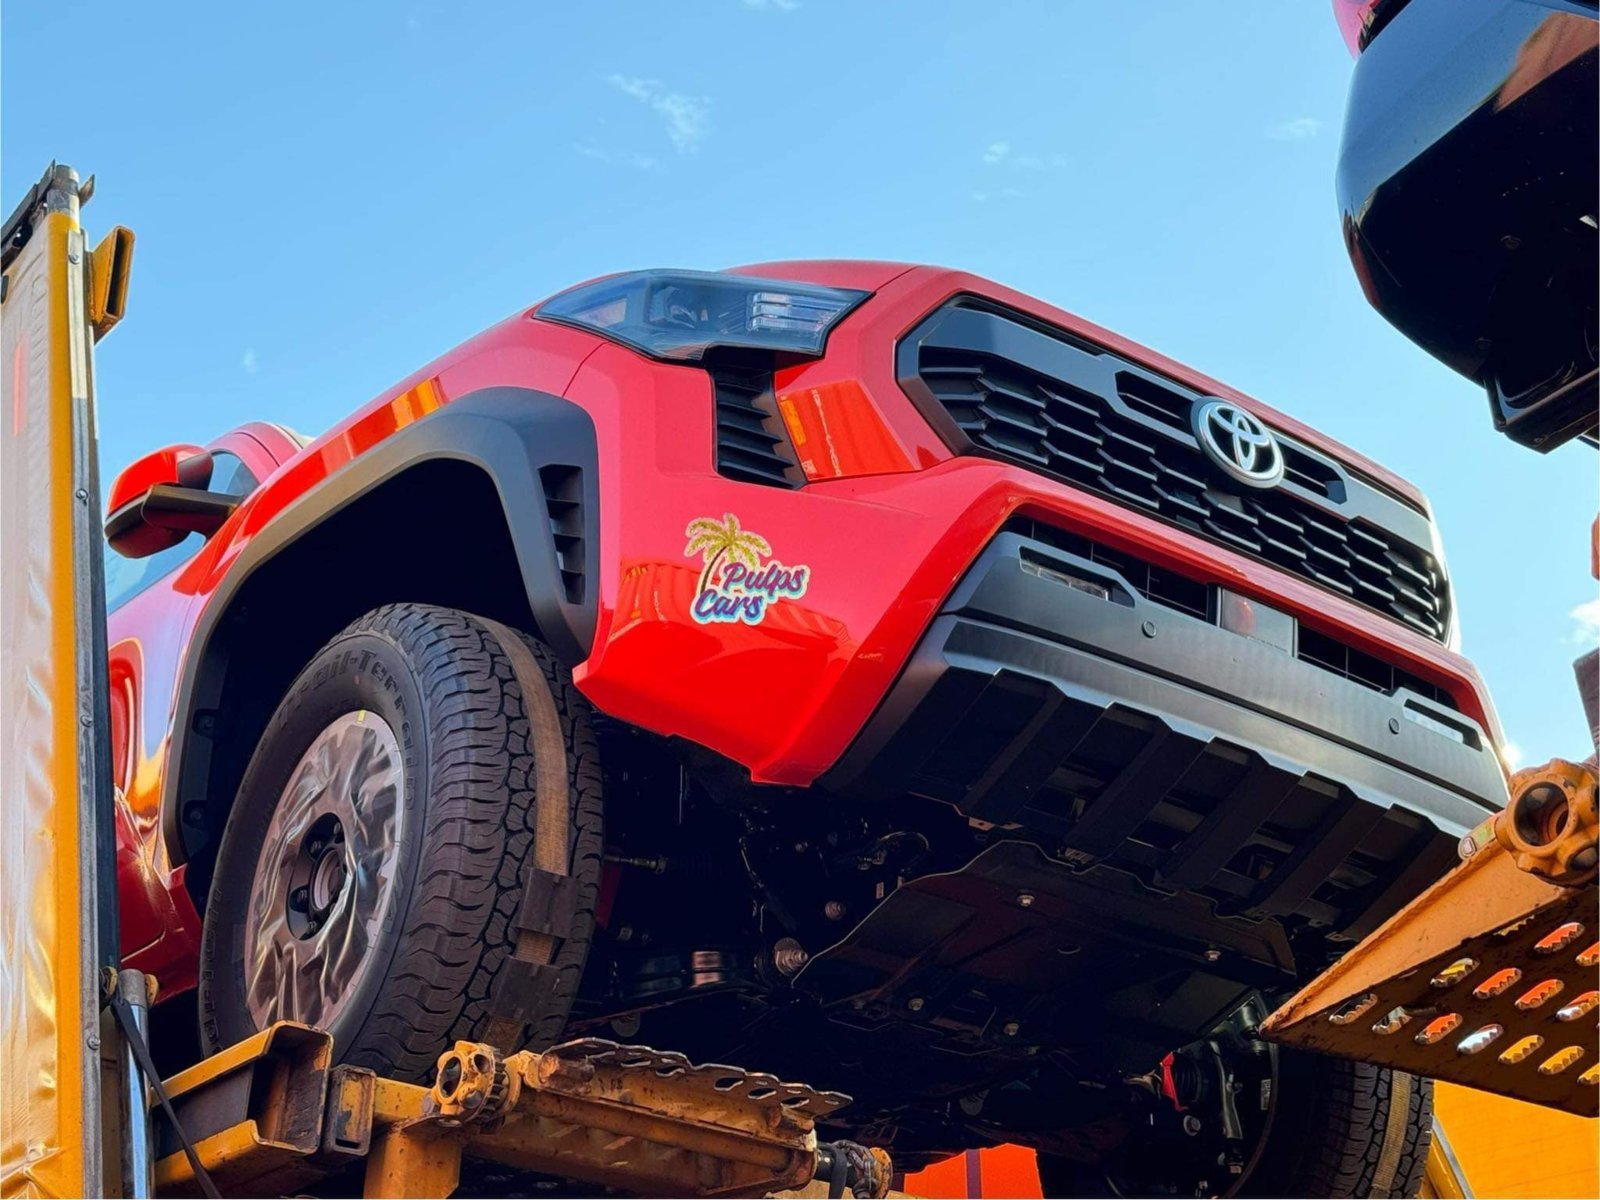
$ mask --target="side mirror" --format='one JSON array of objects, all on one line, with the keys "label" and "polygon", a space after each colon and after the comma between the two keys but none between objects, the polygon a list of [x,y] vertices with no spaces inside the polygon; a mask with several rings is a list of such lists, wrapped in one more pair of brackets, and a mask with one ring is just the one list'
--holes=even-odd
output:
[{"label": "side mirror", "polygon": [[104,526],[107,544],[126,558],[145,558],[180,542],[192,531],[208,537],[225,522],[240,502],[238,497],[207,490],[213,471],[212,455],[196,445],[175,445],[158,450],[132,463],[117,476],[110,491],[109,515]]}]

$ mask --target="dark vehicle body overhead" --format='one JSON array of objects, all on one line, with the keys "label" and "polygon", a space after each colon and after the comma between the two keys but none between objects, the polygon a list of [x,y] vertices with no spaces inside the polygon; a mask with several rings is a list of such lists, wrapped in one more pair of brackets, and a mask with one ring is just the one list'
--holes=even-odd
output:
[{"label": "dark vehicle body overhead", "polygon": [[1488,389],[1495,425],[1516,440],[1544,451],[1596,428],[1596,382],[1597,6],[1587,0],[1384,0],[1360,7],[1367,23],[1353,77],[1338,170],[1338,193],[1349,251],[1368,300],[1392,323],[1431,354]]}]

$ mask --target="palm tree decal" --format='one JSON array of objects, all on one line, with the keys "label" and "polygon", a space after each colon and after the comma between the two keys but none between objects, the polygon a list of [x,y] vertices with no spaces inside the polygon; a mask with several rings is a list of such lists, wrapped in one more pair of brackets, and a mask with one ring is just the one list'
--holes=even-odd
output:
[{"label": "palm tree decal", "polygon": [[721,521],[709,517],[697,518],[689,523],[685,532],[689,539],[684,552],[685,556],[702,555],[704,564],[696,591],[704,592],[715,581],[717,568],[726,560],[741,564],[753,572],[760,570],[762,558],[772,556],[771,546],[763,537],[740,527],[737,517],[731,513],[725,513]]}]

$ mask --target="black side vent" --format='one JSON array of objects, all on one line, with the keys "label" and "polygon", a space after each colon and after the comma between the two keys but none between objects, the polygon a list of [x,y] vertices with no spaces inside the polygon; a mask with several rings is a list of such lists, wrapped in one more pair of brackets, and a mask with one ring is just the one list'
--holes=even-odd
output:
[{"label": "black side vent", "polygon": [[586,582],[583,504],[583,470],[576,466],[553,464],[541,467],[539,471],[546,509],[565,598],[570,604],[584,603]]},{"label": "black side vent", "polygon": [[737,481],[795,489],[806,482],[776,409],[771,372],[719,367],[711,370],[715,396],[717,468],[721,475]]}]

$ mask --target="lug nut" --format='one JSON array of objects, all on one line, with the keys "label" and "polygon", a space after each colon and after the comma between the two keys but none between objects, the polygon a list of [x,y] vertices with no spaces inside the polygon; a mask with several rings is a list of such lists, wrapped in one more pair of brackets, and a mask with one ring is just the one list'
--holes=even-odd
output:
[{"label": "lug nut", "polygon": [[1015,1021],[1006,1022],[1002,1029],[1002,1033],[1007,1037],[1015,1037],[1020,1031],[1020,1024]]},{"label": "lug nut", "polygon": [[1018,906],[1025,909],[1032,907],[1035,902],[1035,895],[1029,892],[1020,892],[1017,897],[1017,902]]},{"label": "lug nut", "polygon": [[843,919],[847,912],[847,907],[843,902],[836,900],[830,900],[823,906],[823,914],[828,920],[835,921]]},{"label": "lug nut", "polygon": [[920,1012],[925,1006],[925,1000],[921,997],[913,997],[908,1000],[907,1005],[908,1010],[912,1012]]},{"label": "lug nut", "polygon": [[1199,1119],[1191,1114],[1186,1114],[1182,1120],[1182,1127],[1185,1134],[1192,1137],[1197,1135],[1201,1130],[1201,1123]]},{"label": "lug nut", "polygon": [[1215,948],[1208,948],[1204,953],[1204,957],[1207,962],[1212,963],[1218,962],[1222,957],[1222,952]]}]

